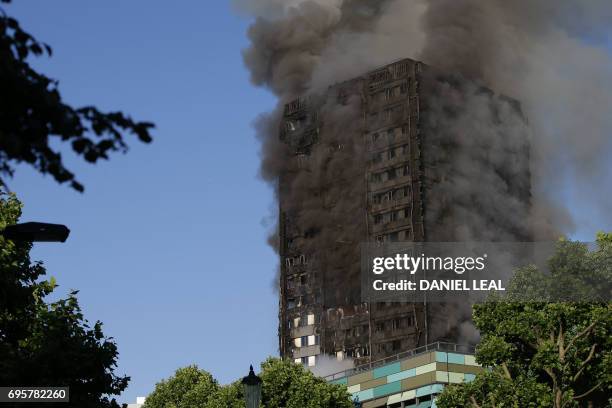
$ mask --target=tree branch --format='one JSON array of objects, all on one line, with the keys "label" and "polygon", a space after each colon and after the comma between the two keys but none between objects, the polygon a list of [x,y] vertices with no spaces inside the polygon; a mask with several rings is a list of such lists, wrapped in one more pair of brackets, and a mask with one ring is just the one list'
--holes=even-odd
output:
[{"label": "tree branch", "polygon": [[571,382],[575,382],[583,371],[587,364],[591,361],[594,356],[595,351],[597,344],[593,344],[593,345],[590,350],[589,354],[586,360],[582,363],[577,372],[574,376]]},{"label": "tree branch", "polygon": [[512,377],[510,373],[507,365],[506,362],[502,362],[502,364],[501,365],[506,376],[509,380],[512,380]]},{"label": "tree branch", "polygon": [[481,408],[481,406],[479,405],[474,397],[475,396],[470,396],[470,400],[472,404],[473,408]]},{"label": "tree branch", "polygon": [[585,397],[596,390],[598,388],[603,384],[603,381],[600,381],[600,382],[590,389],[584,393],[580,395],[573,397],[574,400],[577,400]]},{"label": "tree branch", "polygon": [[568,353],[567,352],[570,348],[577,340],[585,335],[593,329],[598,322],[597,320],[596,320],[588,326],[581,332],[579,333],[575,336],[569,341],[567,346],[564,351],[564,353]]}]

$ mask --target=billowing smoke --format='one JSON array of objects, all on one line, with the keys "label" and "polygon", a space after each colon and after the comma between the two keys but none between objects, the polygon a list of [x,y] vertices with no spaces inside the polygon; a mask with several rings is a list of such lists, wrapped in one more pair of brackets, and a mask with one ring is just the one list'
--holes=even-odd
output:
[{"label": "billowing smoke", "polygon": [[[431,188],[436,194],[453,196],[453,217],[463,221],[450,225],[452,239],[510,240],[555,238],[559,233],[571,233],[575,223],[568,214],[567,196],[581,197],[580,207],[594,220],[612,212],[612,196],[609,192],[612,170],[607,161],[612,150],[612,56],[605,43],[612,25],[612,2],[604,0],[234,0],[238,7],[256,18],[248,32],[251,44],[243,56],[254,84],[271,90],[279,99],[278,109],[258,119],[257,130],[262,143],[262,177],[277,187],[285,180],[293,180],[291,186],[285,186],[289,207],[295,202],[296,212],[326,238],[317,241],[338,248],[341,234],[356,242],[364,239],[361,231],[348,228],[350,217],[365,217],[358,209],[365,199],[363,180],[355,176],[361,153],[349,141],[360,135],[358,111],[354,94],[341,103],[322,99],[328,86],[346,80],[393,61],[407,57],[423,61],[436,71],[472,80],[456,87],[448,79],[432,82],[426,124],[431,147],[450,138],[462,153],[449,158],[432,156],[446,164],[440,170],[449,176]],[[320,156],[323,162],[309,164],[310,173],[292,178],[286,176],[295,164],[293,151],[277,137],[284,104],[306,94],[314,95],[315,104],[326,107],[324,148],[332,153]],[[520,170],[530,168],[529,203],[516,201],[516,186],[509,186],[504,180],[521,177]],[[444,218],[444,207],[433,204],[427,210],[426,217]],[[327,199],[345,206],[332,211],[319,211]],[[483,163],[494,163],[495,172],[485,172]],[[336,176],[346,181],[333,186],[328,182]],[[520,102],[519,108],[500,94]],[[496,94],[481,91],[486,86]],[[338,225],[345,226],[339,236]],[[480,177],[486,182],[473,182]]]}]

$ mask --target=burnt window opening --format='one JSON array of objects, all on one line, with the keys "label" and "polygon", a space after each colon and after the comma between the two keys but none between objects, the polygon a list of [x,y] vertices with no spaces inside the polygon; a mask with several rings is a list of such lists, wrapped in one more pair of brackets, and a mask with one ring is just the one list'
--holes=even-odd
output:
[{"label": "burnt window opening", "polygon": [[319,230],[315,228],[310,228],[306,230],[304,234],[304,237],[309,239],[314,237],[319,234]]}]

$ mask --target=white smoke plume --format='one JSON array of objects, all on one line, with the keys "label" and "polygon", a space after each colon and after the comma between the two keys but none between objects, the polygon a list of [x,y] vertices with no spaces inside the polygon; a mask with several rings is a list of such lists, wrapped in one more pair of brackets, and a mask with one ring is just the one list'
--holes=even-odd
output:
[{"label": "white smoke plume", "polygon": [[330,375],[339,373],[350,369],[354,367],[354,361],[351,359],[338,360],[332,356],[322,355],[318,355],[316,365],[308,368],[311,372],[317,376],[321,377],[325,377]]}]

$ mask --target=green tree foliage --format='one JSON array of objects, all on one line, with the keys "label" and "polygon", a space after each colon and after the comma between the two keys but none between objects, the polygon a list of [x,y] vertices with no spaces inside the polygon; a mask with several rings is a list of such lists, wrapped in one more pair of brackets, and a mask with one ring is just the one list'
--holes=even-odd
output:
[{"label": "green tree foliage", "polygon": [[207,407],[208,402],[212,400],[219,391],[219,386],[216,380],[208,373],[193,365],[176,370],[175,375],[166,380],[163,380],[157,384],[153,393],[148,396],[145,402],[145,408],[198,408]]},{"label": "green tree foliage", "polygon": [[285,360],[270,358],[263,363],[261,377],[263,381],[262,398],[264,408],[352,408],[353,405],[345,386],[330,384],[321,378],[315,376],[301,365]]},{"label": "green tree foliage", "polygon": [[[27,163],[43,174],[50,174],[59,183],[68,182],[76,190],[83,191],[83,186],[64,165],[60,153],[52,148],[52,139],[70,144],[74,152],[89,162],[94,163],[100,159],[108,159],[110,152],[118,151],[125,152],[127,147],[122,135],[126,133],[133,133],[140,140],[147,143],[151,141],[150,129],[154,127],[153,123],[135,121],[121,112],[103,113],[93,106],[75,108],[64,103],[58,89],[58,82],[35,70],[29,63],[30,57],[51,56],[52,50],[50,46],[39,41],[22,29],[17,20],[6,15],[5,11],[0,7],[0,103],[0,177],[13,176],[15,164],[23,162]],[[0,0],[4,4],[11,0]]]},{"label": "green tree foliage", "polygon": [[[324,380],[315,376],[301,365],[285,360],[270,358],[261,365],[262,371],[260,375],[263,382],[262,387],[262,408],[352,408],[353,404],[345,387],[328,383]],[[174,376],[157,384],[152,394],[147,397],[144,408],[245,408],[244,393],[240,380],[227,386],[219,386],[209,373],[199,370],[195,365],[177,370]]]},{"label": "green tree foliage", "polygon": [[[549,261],[550,274],[544,274],[532,266],[518,270],[508,290],[508,298],[496,299],[474,306],[473,319],[481,334],[481,341],[476,350],[477,362],[492,369],[478,375],[472,383],[447,387],[436,402],[440,408],[467,407],[480,408],[507,407],[601,407],[612,406],[609,396],[612,392],[612,305],[609,301],[612,270],[612,234],[599,233],[596,249],[590,250],[585,244],[564,240],[559,243],[555,254]],[[585,301],[576,301],[576,291]]]},{"label": "green tree foliage", "polygon": [[[32,244],[7,240],[0,236],[0,386],[70,386],[70,403],[61,403],[56,406],[69,407],[116,407],[120,406],[108,396],[119,395],[127,386],[129,377],[121,377],[114,374],[118,353],[115,343],[103,335],[101,323],[89,324],[84,318],[76,297],[77,291],[71,292],[67,298],[52,302],[46,301],[56,287],[55,279],[43,280],[46,270],[40,262],[32,262],[29,255]],[[21,203],[12,195],[0,194],[0,228],[16,223],[21,213]],[[55,404],[44,404],[50,408]]]}]

